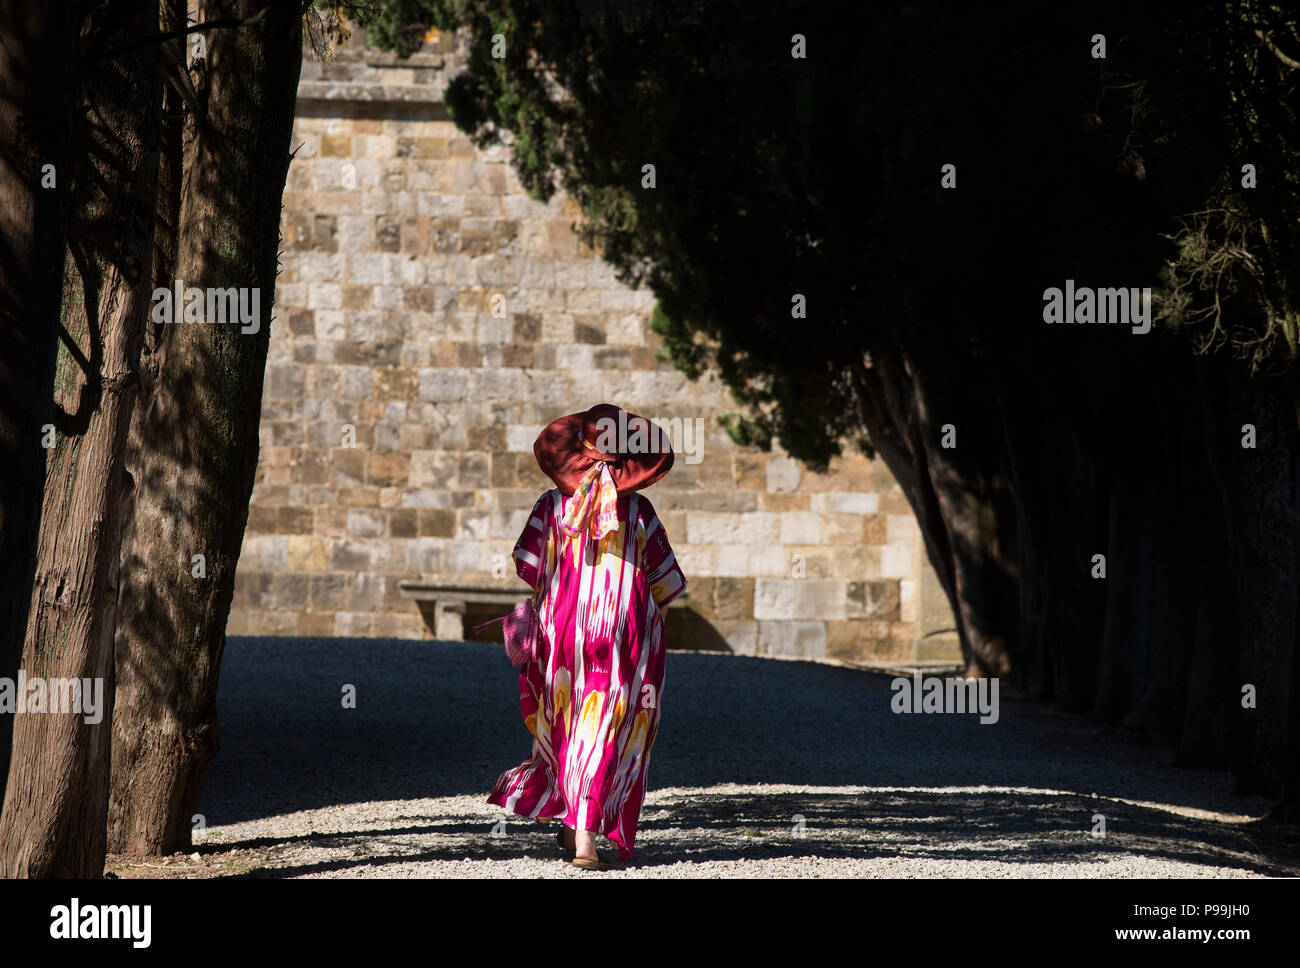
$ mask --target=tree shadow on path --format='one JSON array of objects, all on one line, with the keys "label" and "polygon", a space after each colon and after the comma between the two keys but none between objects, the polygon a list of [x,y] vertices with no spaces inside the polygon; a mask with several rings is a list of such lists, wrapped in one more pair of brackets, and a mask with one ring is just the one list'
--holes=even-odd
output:
[{"label": "tree shadow on path", "polygon": [[[1296,837],[1270,825],[1231,824],[1179,815],[1179,809],[1263,816],[1268,802],[1232,796],[1229,773],[1175,767],[1159,749],[1107,739],[1093,725],[1002,695],[997,723],[981,724],[975,715],[896,715],[891,710],[891,677],[830,665],[692,653],[670,653],[663,696],[663,717],[650,768],[651,796],[643,813],[636,857],[639,866],[774,856],[911,856],[950,860],[995,859],[1017,863],[1098,860],[1123,852],[1277,875],[1298,874]],[[519,718],[516,675],[497,645],[376,640],[231,637],[227,646],[219,697],[222,749],[209,772],[200,809],[211,826],[342,804],[487,794],[498,774],[526,758],[531,742]],[[431,818],[395,835],[405,845],[391,860],[498,858],[549,851],[554,830],[511,817],[513,836],[495,839],[463,818]],[[725,784],[873,788],[863,793],[831,790],[669,794],[662,808],[653,793],[671,788],[707,788]],[[306,864],[299,874],[341,868],[351,861]],[[1098,813],[1106,818],[1107,837],[1091,837]],[[374,840],[375,830],[322,836]],[[1016,788],[950,793],[944,787]],[[355,686],[356,708],[345,708],[342,697]],[[293,876],[294,868],[277,868],[273,876]],[[354,865],[377,863],[373,853]]]}]

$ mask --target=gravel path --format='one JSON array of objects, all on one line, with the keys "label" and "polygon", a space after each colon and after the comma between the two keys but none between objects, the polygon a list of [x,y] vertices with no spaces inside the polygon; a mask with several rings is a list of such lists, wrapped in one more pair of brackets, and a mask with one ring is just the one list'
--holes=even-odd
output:
[{"label": "gravel path", "polygon": [[[981,726],[976,716],[892,714],[890,676],[831,664],[675,652],[668,659],[662,721],[632,867],[604,877],[1240,877],[1300,874],[1300,843],[1293,829],[1255,823],[1271,806],[1266,800],[1233,796],[1227,773],[1179,768],[1161,751],[1107,737],[1087,723],[1002,694],[999,722]],[[179,858],[174,876],[342,877],[592,877],[557,858],[552,826],[502,814],[484,801],[497,775],[525,758],[531,741],[519,718],[515,675],[498,645],[338,639],[230,638],[218,697],[223,746],[208,775],[200,808],[206,823],[191,874]],[[356,709],[341,704],[345,683],[356,687]],[[1097,814],[1105,817],[1106,836],[1091,836]]]}]

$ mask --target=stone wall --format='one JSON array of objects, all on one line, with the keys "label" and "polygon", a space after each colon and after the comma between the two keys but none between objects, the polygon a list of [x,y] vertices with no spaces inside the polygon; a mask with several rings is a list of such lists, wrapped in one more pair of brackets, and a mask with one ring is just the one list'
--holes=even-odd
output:
[{"label": "stone wall", "polygon": [[[458,54],[450,38],[433,35],[409,62],[369,48],[358,33],[331,63],[305,63],[284,204],[282,272],[277,289],[262,419],[260,460],[229,628],[231,634],[430,637],[430,615],[400,593],[403,579],[518,591],[522,586],[505,561],[533,503],[550,486],[530,451],[539,429],[558,416],[607,401],[658,420],[702,429],[698,462],[680,451],[672,473],[645,493],[659,512],[689,583],[686,601],[669,609],[670,646],[814,657],[904,659],[926,652],[925,635],[952,627],[950,615],[926,582],[918,528],[903,495],[882,463],[855,456],[835,460],[828,475],[813,475],[782,453],[736,447],[715,422],[734,406],[714,377],[693,384],[659,357],[659,341],[648,325],[653,296],[624,287],[574,232],[577,206],[560,195],[546,205],[527,197],[510,166],[507,146],[480,151],[449,121],[440,97]],[[466,605],[466,621],[481,621],[507,609]],[[954,638],[940,634],[931,654],[951,655]]]}]

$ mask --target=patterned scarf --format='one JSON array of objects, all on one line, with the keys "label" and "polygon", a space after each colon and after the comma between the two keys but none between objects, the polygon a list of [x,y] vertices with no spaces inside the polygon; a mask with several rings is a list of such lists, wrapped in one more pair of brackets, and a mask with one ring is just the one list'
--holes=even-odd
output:
[{"label": "patterned scarf", "polygon": [[571,537],[579,537],[589,531],[592,537],[598,541],[619,527],[616,508],[617,490],[606,463],[598,460],[584,475],[578,485],[561,521],[562,530]]}]

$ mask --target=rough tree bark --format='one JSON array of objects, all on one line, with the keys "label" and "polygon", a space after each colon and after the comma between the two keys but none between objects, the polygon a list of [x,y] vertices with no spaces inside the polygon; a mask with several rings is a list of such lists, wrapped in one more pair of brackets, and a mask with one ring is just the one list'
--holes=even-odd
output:
[{"label": "rough tree bark", "polygon": [[[0,677],[12,679],[19,668],[34,572],[46,458],[41,428],[51,422],[54,369],[58,332],[59,290],[66,237],[68,186],[68,149],[75,98],[75,56],[78,25],[70,4],[9,2],[0,5],[0,159],[0,468],[0,624]],[[12,716],[0,713],[0,799],[4,792],[12,737]],[[42,186],[42,167],[53,165],[54,185]]]},{"label": "rough tree bark", "polygon": [[134,854],[166,853],[187,847],[204,775],[219,743],[215,702],[226,624],[256,466],[261,398],[277,263],[281,198],[290,158],[289,146],[301,61],[302,4],[258,0],[209,0],[201,4],[199,22],[221,19],[247,21],[240,27],[207,33],[207,56],[194,67],[201,116],[186,146],[174,276],[187,287],[257,290],[260,304],[259,329],[248,334],[231,325],[174,325],[154,334],[142,372],[143,396],[133,427],[128,465],[135,478],[134,511],[123,547],[121,611],[117,636],[118,679],[109,837],[111,850]]},{"label": "rough tree bark", "polygon": [[[45,679],[47,708],[21,711],[15,716],[12,765],[0,821],[0,874],[7,877],[99,877],[105,860],[113,680],[113,651],[125,444],[138,383],[138,358],[149,291],[160,88],[149,47],[113,59],[91,51],[81,87],[87,115],[75,144],[77,155],[62,308],[63,344],[58,357],[54,392],[56,441],[49,458],[35,575],[22,666],[28,677]],[[124,34],[129,40],[157,25],[156,7],[146,3]],[[53,679],[78,680],[67,696],[81,696],[71,712],[57,709]]]}]

